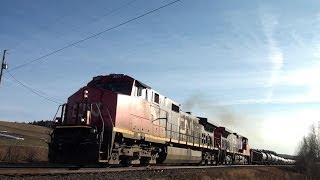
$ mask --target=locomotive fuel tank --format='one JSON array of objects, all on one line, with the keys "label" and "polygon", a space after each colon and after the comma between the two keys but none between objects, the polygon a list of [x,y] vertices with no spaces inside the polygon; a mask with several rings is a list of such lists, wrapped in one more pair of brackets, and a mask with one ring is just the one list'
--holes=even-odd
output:
[{"label": "locomotive fuel tank", "polygon": [[164,163],[195,163],[197,164],[201,162],[202,158],[202,152],[200,151],[189,149],[184,148],[172,147],[168,146],[167,149],[167,154]]}]

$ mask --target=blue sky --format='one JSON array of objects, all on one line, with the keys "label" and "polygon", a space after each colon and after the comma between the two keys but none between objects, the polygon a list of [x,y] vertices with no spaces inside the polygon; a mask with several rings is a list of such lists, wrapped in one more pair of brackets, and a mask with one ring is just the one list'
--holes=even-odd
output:
[{"label": "blue sky", "polygon": [[[205,0],[201,1],[182,0],[178,3],[111,31],[11,72],[16,78],[27,85],[65,102],[67,97],[87,83],[93,76],[112,73],[123,73],[133,76],[181,104],[183,109],[197,115],[210,117],[213,121],[229,127],[247,136],[254,147],[274,150],[281,153],[294,153],[300,140],[308,131],[310,125],[320,120],[320,34],[320,1],[261,1],[256,0],[230,1]],[[75,1],[62,1],[36,0],[30,1],[4,0],[0,8],[0,50],[9,49],[7,60],[10,69],[113,26],[170,2],[169,0],[148,0],[92,1],[83,0]],[[11,121],[32,121],[52,118],[57,108],[56,104],[39,97],[12,81],[6,73],[0,88],[0,119]],[[128,3],[128,5],[117,11],[105,16],[109,12]]]}]

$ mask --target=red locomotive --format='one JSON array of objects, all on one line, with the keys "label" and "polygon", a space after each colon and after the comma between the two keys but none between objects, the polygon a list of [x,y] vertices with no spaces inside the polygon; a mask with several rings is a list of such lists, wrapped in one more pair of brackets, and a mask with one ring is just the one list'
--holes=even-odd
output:
[{"label": "red locomotive", "polygon": [[[55,117],[56,125],[53,131],[49,145],[49,161],[81,164],[96,163],[108,165],[117,165],[130,166],[134,164],[139,164],[143,165],[160,163],[173,164],[187,163],[192,164],[246,164],[251,163],[253,153],[250,149],[247,138],[228,129],[208,122],[207,118],[197,117],[181,110],[179,104],[157,92],[143,83],[129,76],[121,74],[111,74],[106,76],[97,76],[85,86],[69,97],[66,104],[61,105],[61,117]],[[261,154],[255,153],[259,158]]]}]

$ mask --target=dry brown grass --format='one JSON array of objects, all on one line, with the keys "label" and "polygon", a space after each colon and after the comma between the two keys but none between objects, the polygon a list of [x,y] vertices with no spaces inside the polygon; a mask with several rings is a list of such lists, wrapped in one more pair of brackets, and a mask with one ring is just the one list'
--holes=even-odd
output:
[{"label": "dry brown grass", "polygon": [[[271,180],[301,180],[306,179],[305,175],[297,173],[293,168],[269,167],[233,167],[231,168],[217,168],[207,169],[189,170],[186,172],[182,170],[179,172],[170,173],[170,175],[166,177],[160,177],[166,179],[176,179],[180,180],[184,179],[201,180]],[[151,178],[152,179],[156,179],[159,177]]]},{"label": "dry brown grass", "polygon": [[5,145],[0,145],[0,161],[3,162],[13,163],[24,162],[42,162],[47,161],[47,156],[48,150],[47,148],[38,146],[38,147],[17,146]]},{"label": "dry brown grass", "polygon": [[221,176],[215,176],[220,178],[215,179],[238,179],[259,180],[268,180],[272,179],[281,180],[295,180],[305,179],[304,175],[297,173],[292,170],[288,169],[282,169],[278,167],[259,167],[255,168],[254,167],[250,168],[237,168],[222,170]]},{"label": "dry brown grass", "polygon": [[20,137],[24,137],[24,140],[20,140],[4,138],[0,138],[0,162],[32,162],[47,161],[47,157],[48,149],[47,142],[49,139],[49,128],[23,123],[19,123],[9,122],[0,121],[0,131],[7,131],[15,134]]}]

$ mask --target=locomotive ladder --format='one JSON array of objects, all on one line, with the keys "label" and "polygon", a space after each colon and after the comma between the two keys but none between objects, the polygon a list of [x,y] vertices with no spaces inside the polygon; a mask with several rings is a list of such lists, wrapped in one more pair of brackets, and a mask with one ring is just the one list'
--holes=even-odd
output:
[{"label": "locomotive ladder", "polygon": [[[101,118],[102,124],[102,130],[100,134],[99,141],[99,152],[98,150],[99,154],[98,161],[101,162],[108,162],[108,159],[102,159],[102,154],[105,154],[106,152],[101,150],[102,148],[102,144],[104,140],[105,127],[105,123],[99,106],[96,102],[95,104],[98,110],[100,118]],[[109,107],[106,107],[110,121],[111,121],[112,127],[114,127],[114,122],[113,124],[112,118],[110,114],[110,112],[108,108]],[[107,148],[108,152],[108,157],[110,156],[109,147]],[[92,106],[91,104],[91,108],[92,110]]]}]

